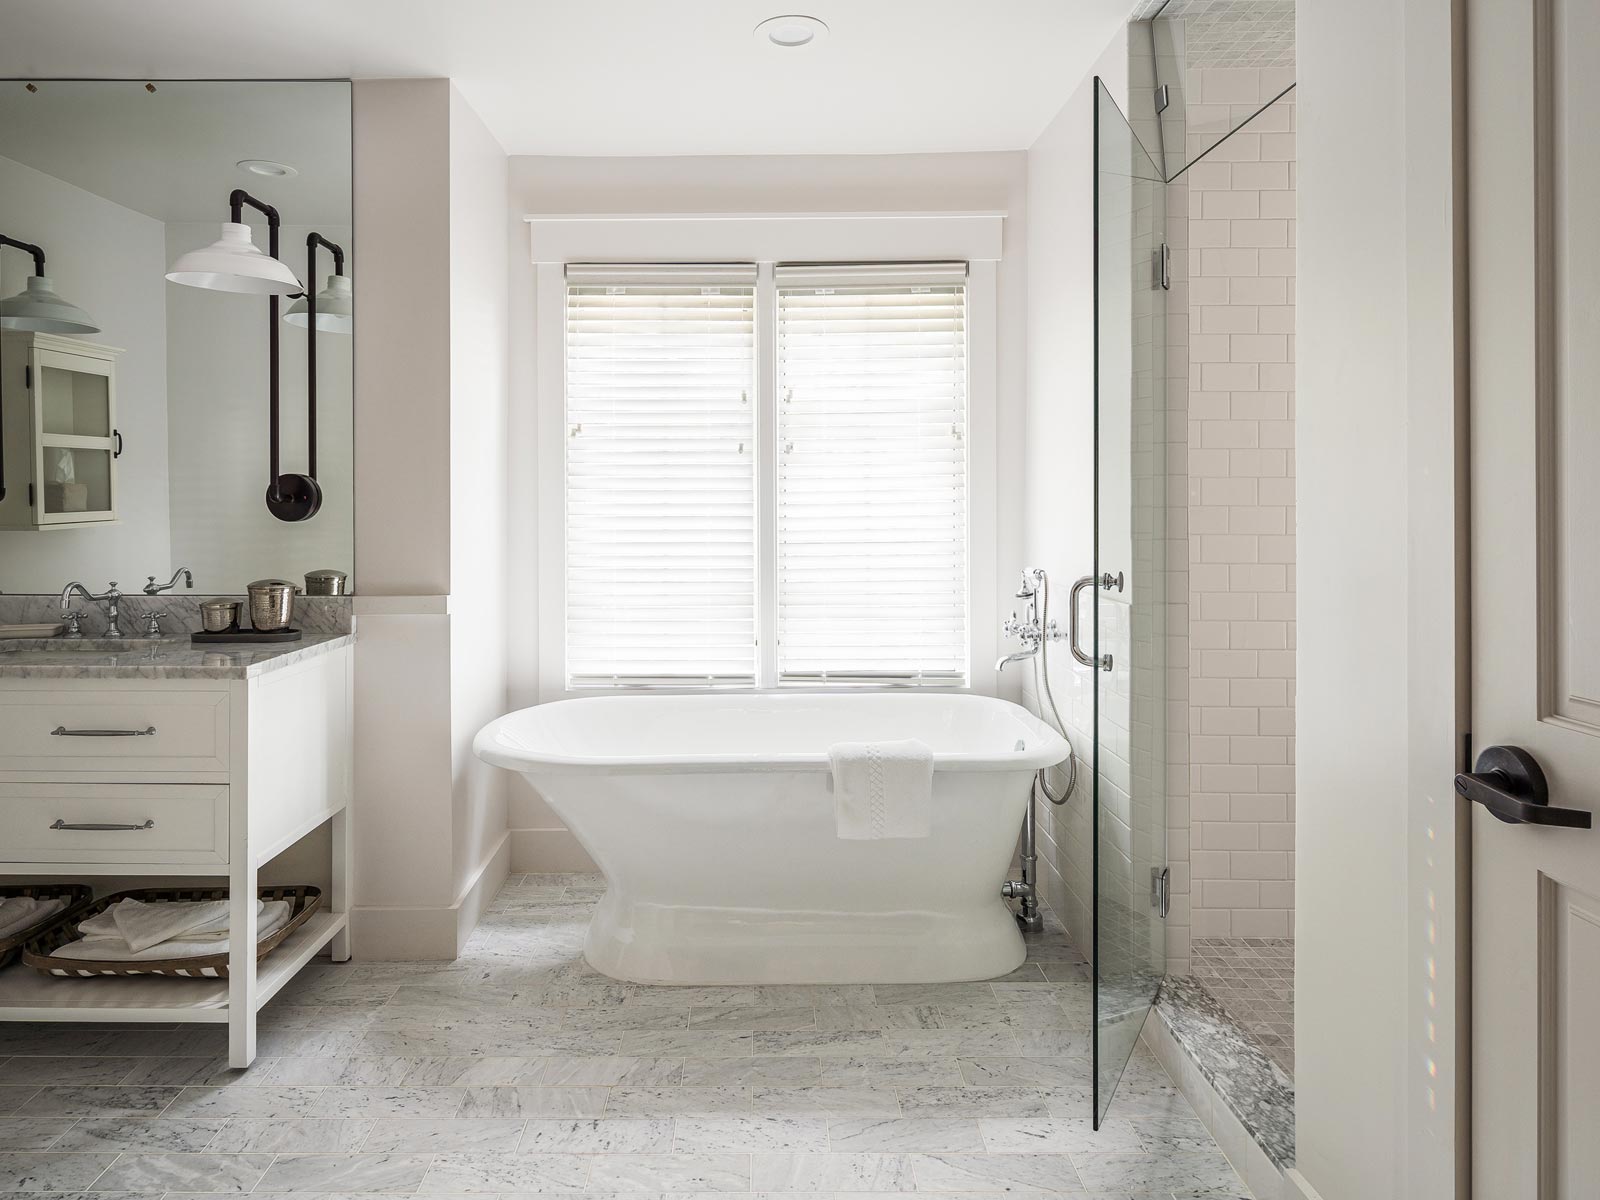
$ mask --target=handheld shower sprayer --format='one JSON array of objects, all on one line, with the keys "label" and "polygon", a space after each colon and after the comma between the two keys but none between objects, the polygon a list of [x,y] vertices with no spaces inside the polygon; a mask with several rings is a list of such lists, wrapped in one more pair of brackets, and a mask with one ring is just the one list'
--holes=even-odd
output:
[{"label": "handheld shower sprayer", "polygon": [[[1023,619],[1014,611],[1004,627],[1005,633],[1021,639],[1023,649],[1001,657],[996,666],[997,673],[1010,663],[1032,658],[1036,692],[1039,697],[1041,715],[1072,745],[1054,700],[1049,677],[1048,643],[1066,638],[1049,615],[1049,581],[1043,568],[1024,569],[1015,598],[1028,601]],[[1005,882],[1001,895],[1021,902],[1016,919],[1025,932],[1038,932],[1043,926],[1038,900],[1036,865],[1036,794],[1041,791],[1052,804],[1063,805],[1071,795],[1077,782],[1077,759],[1074,751],[1067,756],[1067,782],[1058,794],[1050,789],[1047,766],[1037,772],[1021,835],[1022,880]]]}]

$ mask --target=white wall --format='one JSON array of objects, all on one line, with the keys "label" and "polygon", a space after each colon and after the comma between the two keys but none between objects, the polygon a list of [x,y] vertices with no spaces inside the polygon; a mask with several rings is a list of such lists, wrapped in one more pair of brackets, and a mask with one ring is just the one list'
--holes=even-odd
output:
[{"label": "white wall", "polygon": [[1455,395],[1453,223],[1460,211],[1454,172],[1450,4],[1446,0],[1353,0],[1340,6],[1305,4],[1298,9],[1299,235],[1297,463],[1298,661],[1296,1082],[1298,1171],[1308,1196],[1438,1197],[1459,1195],[1458,995],[1457,822],[1453,807],[1429,804],[1447,785],[1458,750],[1450,698],[1455,672]]},{"label": "white wall", "polygon": [[[120,524],[110,528],[0,532],[0,590],[11,592],[58,592],[69,580],[80,579],[97,593],[113,578],[126,591],[136,591],[151,573],[165,579],[171,570],[168,493],[167,326],[164,298],[167,247],[162,223],[6,158],[0,158],[0,196],[4,196],[3,231],[9,236],[42,246],[57,293],[89,312],[103,331],[80,340],[123,349],[116,360],[117,424],[124,437],[125,453],[118,463]],[[34,266],[28,254],[9,248],[0,253],[0,294],[9,296],[21,291]],[[7,393],[0,403],[27,404],[27,396]]]},{"label": "white wall", "polygon": [[[539,371],[534,340],[534,280],[524,215],[579,214],[1005,212],[1004,253],[998,269],[996,459],[999,464],[996,529],[974,531],[995,544],[999,578],[996,587],[1008,596],[1020,568],[1022,407],[1023,403],[1026,215],[1025,156],[1016,153],[944,155],[623,159],[515,157],[511,160],[512,280],[511,545],[510,593],[515,598],[510,643],[510,705],[519,708],[538,702],[538,625],[531,601],[540,591],[537,569],[536,388]],[[520,778],[511,781],[510,817],[516,870],[588,869],[590,862],[546,805]]]},{"label": "white wall", "polygon": [[[1053,584],[1052,615],[1065,626],[1069,584],[1091,570],[1094,557],[1094,142],[1094,75],[1102,76],[1111,95],[1125,106],[1128,84],[1128,34],[1124,28],[1100,56],[1090,73],[1028,152],[1028,214],[1026,334],[1026,384],[1021,561],[1017,565],[1045,567]],[[1086,953],[1092,939],[1092,788],[1087,773],[1093,769],[1092,713],[1094,678],[1057,643],[1051,655],[1051,688],[1079,758],[1079,787],[1063,808],[1040,805],[1040,879],[1046,898]],[[1038,711],[1030,672],[1023,675],[1025,702]]]},{"label": "white wall", "polygon": [[446,79],[357,82],[354,88],[355,212],[363,249],[356,265],[357,560],[360,564],[356,688],[357,881],[354,926],[358,955],[369,958],[453,958],[506,873],[502,780],[470,756],[470,740],[484,719],[505,710],[500,671],[503,604],[505,425],[504,158]]},{"label": "white wall", "polygon": [[480,761],[472,752],[472,739],[483,724],[507,711],[507,492],[508,312],[507,155],[452,85],[449,97],[450,170],[449,211],[450,262],[451,708],[454,791],[454,888],[458,897],[497,859],[500,879],[506,871],[506,772]]},{"label": "white wall", "polygon": [[[199,592],[240,592],[254,579],[277,577],[299,582],[307,571],[327,567],[354,573],[353,544],[351,338],[326,332],[318,336],[318,458],[324,505],[313,519],[289,526],[273,517],[262,502],[267,483],[268,346],[266,298],[213,292],[169,283],[164,285],[167,316],[168,396],[172,565],[191,567]],[[306,470],[306,331],[282,322],[280,305],[280,471],[302,473]],[[217,222],[199,224],[173,223],[166,227],[166,261],[217,239]],[[282,225],[279,254],[303,278],[306,225]],[[316,231],[343,247],[352,263],[359,259],[349,226],[319,226]],[[332,270],[330,255],[319,251],[316,289]],[[254,227],[255,243],[265,251],[268,243],[264,221]],[[352,574],[354,589],[363,590],[364,581]]]}]

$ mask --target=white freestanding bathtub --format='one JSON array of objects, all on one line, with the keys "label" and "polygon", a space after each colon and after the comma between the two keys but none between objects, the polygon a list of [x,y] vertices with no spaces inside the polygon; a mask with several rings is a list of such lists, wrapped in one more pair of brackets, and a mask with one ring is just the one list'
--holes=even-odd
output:
[{"label": "white freestanding bathtub", "polygon": [[[524,773],[603,870],[608,886],[589,928],[584,956],[595,969],[618,979],[679,984],[923,982],[985,979],[1013,971],[1025,958],[1023,942],[1001,894],[1037,769],[1066,758],[1067,742],[1026,710],[999,699],[959,694],[742,695],[601,697],[566,700],[509,713],[479,731],[474,750],[489,763]],[[918,738],[934,751],[932,835],[924,839],[844,840],[837,836],[828,751],[835,742]]]}]

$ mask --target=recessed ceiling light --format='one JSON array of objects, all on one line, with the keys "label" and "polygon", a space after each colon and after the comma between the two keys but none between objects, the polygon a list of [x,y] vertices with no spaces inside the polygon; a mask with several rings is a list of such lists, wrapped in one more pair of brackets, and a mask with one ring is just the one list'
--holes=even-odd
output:
[{"label": "recessed ceiling light", "polygon": [[753,32],[756,39],[786,49],[798,48],[816,44],[825,38],[828,32],[828,26],[818,18],[805,15],[792,14],[772,17],[758,24]]},{"label": "recessed ceiling light", "polygon": [[271,160],[257,159],[245,159],[237,162],[236,166],[245,172],[260,176],[276,178],[290,178],[298,175],[298,170],[292,166]]}]

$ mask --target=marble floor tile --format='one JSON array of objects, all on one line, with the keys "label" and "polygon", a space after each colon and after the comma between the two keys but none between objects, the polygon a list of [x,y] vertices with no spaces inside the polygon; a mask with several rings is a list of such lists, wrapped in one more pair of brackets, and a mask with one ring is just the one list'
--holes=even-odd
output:
[{"label": "marble floor tile", "polygon": [[336,1193],[412,1192],[418,1189],[435,1157],[428,1154],[365,1153],[352,1155],[330,1154],[278,1154],[258,1186],[261,1192]]},{"label": "marble floor tile", "polygon": [[824,1086],[839,1086],[849,1084],[880,1086],[953,1086],[963,1083],[959,1060],[953,1057],[930,1056],[905,1059],[821,1058],[821,1077],[818,1083]]},{"label": "marble floor tile", "polygon": [[777,1087],[755,1087],[748,1089],[750,1113],[759,1116],[820,1116],[841,1117],[902,1116],[901,1094],[896,1089],[887,1087],[818,1086],[797,1088]]},{"label": "marble floor tile", "polygon": [[131,1151],[121,1155],[94,1183],[91,1190],[97,1192],[249,1192],[262,1178],[274,1160],[271,1154],[168,1153]]},{"label": "marble floor tile", "polygon": [[680,1193],[713,1192],[746,1192],[751,1190],[751,1155],[747,1153],[674,1153],[670,1154],[623,1154],[595,1156],[589,1177],[589,1190],[596,1191]]},{"label": "marble floor tile", "polygon": [[36,1095],[40,1089],[37,1085],[27,1085],[23,1086],[0,1086],[0,1114],[10,1114],[18,1111]]},{"label": "marble floor tile", "polygon": [[90,1117],[99,1116],[141,1116],[154,1117],[161,1113],[179,1097],[179,1089],[107,1086],[47,1086],[40,1089],[27,1103],[29,1115]]},{"label": "marble floor tile", "polygon": [[1107,1119],[1097,1131],[1089,1118],[986,1118],[978,1122],[986,1150],[991,1154],[1101,1152],[1144,1152],[1146,1144],[1132,1124],[1125,1120]]},{"label": "marble floor tile", "polygon": [[527,1121],[517,1150],[524,1153],[665,1153],[674,1150],[674,1122],[669,1119],[642,1118],[638,1119],[605,1118],[601,1119],[562,1120],[537,1119]]},{"label": "marble floor tile", "polygon": [[781,1007],[730,1005],[698,1006],[689,1010],[689,1027],[695,1029],[769,1031],[814,1030],[817,1026],[816,1008],[810,1005]]},{"label": "marble floor tile", "polygon": [[822,1081],[823,1059],[806,1056],[752,1056],[726,1058],[681,1060],[680,1085],[692,1087],[761,1085],[799,1086],[814,1085]]},{"label": "marble floor tile", "polygon": [[604,1114],[609,1117],[667,1117],[699,1115],[731,1115],[749,1113],[750,1097],[748,1089],[736,1087],[619,1088],[611,1089]]},{"label": "marble floor tile", "polygon": [[997,1155],[962,1153],[941,1154],[916,1153],[909,1156],[917,1190],[941,1192],[999,1190],[1007,1192],[1041,1191],[1080,1195],[1087,1190],[1079,1179],[1072,1157],[1065,1154],[1031,1154]]},{"label": "marble floor tile", "polygon": [[246,1118],[229,1120],[207,1148],[213,1151],[253,1151],[283,1153],[352,1153],[361,1149],[376,1121],[369,1119],[308,1119],[286,1120]]},{"label": "marble floor tile", "polygon": [[47,1149],[67,1132],[76,1122],[74,1118],[50,1118],[0,1117],[0,1152],[15,1151],[42,1151]]},{"label": "marble floor tile", "polygon": [[753,1160],[753,1187],[757,1192],[808,1193],[902,1192],[914,1190],[915,1185],[908,1157],[900,1154],[847,1152],[834,1151],[829,1153],[756,1153]]},{"label": "marble floor tile", "polygon": [[752,1153],[758,1151],[825,1151],[829,1149],[829,1125],[827,1119],[783,1116],[738,1116],[734,1117],[678,1117],[674,1123],[674,1149],[680,1153]]},{"label": "marble floor tile", "polygon": [[31,1192],[50,1191],[81,1192],[89,1189],[117,1158],[117,1154],[0,1152],[0,1192]]},{"label": "marble floor tile", "polygon": [[1239,1179],[1221,1151],[1214,1149],[1207,1153],[1173,1154],[1151,1154],[1140,1152],[1074,1153],[1072,1161],[1085,1188],[1090,1191],[1111,1192],[1136,1189],[1199,1193],[1212,1189],[1239,1187]]},{"label": "marble floor tile", "polygon": [[418,1153],[475,1150],[508,1152],[516,1149],[523,1133],[524,1123],[521,1119],[436,1119],[383,1118],[372,1121],[370,1131],[360,1147],[363,1153]]},{"label": "marble floor tile", "polygon": [[497,1115],[493,1114],[469,1114],[464,1111],[464,1097],[474,1090],[446,1087],[322,1087],[309,1089],[318,1094],[313,1110],[297,1115],[325,1117],[431,1117],[438,1118],[456,1116],[459,1109],[462,1115]]},{"label": "marble floor tile", "polygon": [[473,1087],[465,1089],[458,1114],[464,1118],[505,1118],[598,1117],[605,1111],[609,1094],[608,1089],[596,1087]]},{"label": "marble floor tile", "polygon": [[976,1120],[951,1118],[854,1118],[829,1121],[830,1148],[842,1151],[982,1151],[983,1145]]},{"label": "marble floor tile", "polygon": [[1085,1081],[1091,1064],[1085,1059],[1076,1057],[1036,1058],[972,1058],[959,1060],[959,1068],[964,1083],[971,1086],[1015,1085],[1045,1087],[1071,1086]]},{"label": "marble floor tile", "polygon": [[76,1121],[50,1148],[63,1151],[113,1152],[120,1150],[134,1150],[152,1152],[196,1152],[211,1149],[248,1149],[252,1147],[213,1147],[212,1143],[229,1122],[219,1119],[86,1118]]},{"label": "marble floor tile", "polygon": [[518,1193],[522,1192],[583,1191],[590,1174],[590,1163],[599,1160],[588,1156],[553,1154],[448,1153],[436,1155],[421,1185],[423,1191]]},{"label": "marble floor tile", "polygon": [[999,1113],[1006,1113],[1021,1117],[1047,1117],[1050,1112],[1048,1090],[1018,1085],[1000,1086],[924,1087],[904,1087],[899,1089],[902,1110],[907,1117],[981,1117]]},{"label": "marble floor tile", "polygon": [[244,1072],[226,1067],[226,1031],[214,1026],[0,1026],[0,1200],[222,1200],[227,1196],[322,1200],[468,1200],[908,1200],[911,1192],[939,1193],[935,1200],[1014,1200],[1053,1195],[1111,1200],[1199,1200],[1247,1193],[1154,1057],[1137,1051],[1122,1076],[1109,1118],[1097,1133],[1090,1120],[1091,995],[1082,958],[1058,926],[1029,942],[1029,962],[1002,978],[973,984],[662,987],[609,980],[582,961],[587,918],[604,885],[593,875],[516,877],[504,890],[455,963],[314,962],[261,1013],[261,1057]]},{"label": "marble floor tile", "polygon": [[619,1056],[569,1057],[542,1059],[543,1070],[538,1082],[545,1086],[672,1086],[687,1082],[684,1078],[685,1060],[672,1058]]},{"label": "marble floor tile", "polygon": [[119,1084],[141,1060],[133,1058],[111,1058],[68,1056],[17,1056],[0,1063],[0,1086],[98,1084]]}]

